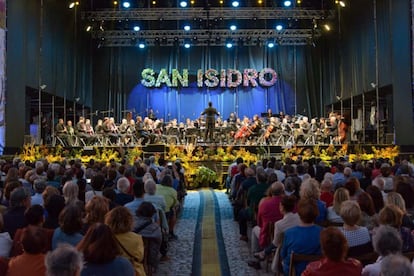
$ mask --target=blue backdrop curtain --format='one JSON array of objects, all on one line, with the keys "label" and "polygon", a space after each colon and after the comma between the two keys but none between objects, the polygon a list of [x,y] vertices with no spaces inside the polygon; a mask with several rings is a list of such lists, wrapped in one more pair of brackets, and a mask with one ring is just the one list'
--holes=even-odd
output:
[{"label": "blue backdrop curtain", "polygon": [[[186,118],[197,119],[210,100],[221,114],[223,118],[227,118],[231,112],[235,112],[239,117],[246,116],[251,117],[255,114],[266,112],[269,107],[275,113],[282,111],[288,114],[295,114],[298,102],[305,106],[300,109],[310,113],[317,112],[318,108],[309,111],[308,93],[315,94],[319,87],[309,87],[307,79],[319,79],[318,70],[311,70],[312,76],[307,75],[306,49],[310,46],[293,47],[286,46],[269,49],[263,46],[253,47],[242,47],[231,49],[212,47],[194,47],[190,49],[181,49],[177,47],[155,47],[142,50],[134,48],[98,49],[95,54],[94,79],[95,91],[99,91],[99,97],[94,97],[97,106],[102,105],[109,109],[115,109],[115,116],[122,116],[121,111],[125,109],[134,110],[135,115],[145,116],[148,109],[152,108],[156,113],[157,117],[167,120],[176,118],[183,122]],[[255,87],[220,88],[197,87],[196,78],[198,69],[205,71],[210,68],[218,70],[225,69],[236,69],[241,72],[248,67],[258,71],[267,67],[273,68],[278,73],[278,80],[272,87],[259,86]],[[158,88],[148,88],[141,84],[141,73],[144,68],[151,68],[158,73],[162,69],[166,69],[170,74],[173,69],[178,69],[182,74],[183,69],[189,69],[189,87],[168,88],[165,84]],[[302,90],[298,93],[295,89],[298,83]],[[302,75],[297,75],[298,68]]]}]

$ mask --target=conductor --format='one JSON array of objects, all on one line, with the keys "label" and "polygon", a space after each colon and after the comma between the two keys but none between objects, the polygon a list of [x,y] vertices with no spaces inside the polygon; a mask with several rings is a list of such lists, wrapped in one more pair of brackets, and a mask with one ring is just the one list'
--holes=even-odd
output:
[{"label": "conductor", "polygon": [[209,137],[209,141],[212,142],[213,140],[213,136],[215,124],[215,115],[219,115],[219,114],[216,109],[212,107],[212,102],[210,102],[209,101],[208,106],[201,114],[202,115],[206,115],[206,126],[205,137],[205,141],[207,141],[207,137]]}]

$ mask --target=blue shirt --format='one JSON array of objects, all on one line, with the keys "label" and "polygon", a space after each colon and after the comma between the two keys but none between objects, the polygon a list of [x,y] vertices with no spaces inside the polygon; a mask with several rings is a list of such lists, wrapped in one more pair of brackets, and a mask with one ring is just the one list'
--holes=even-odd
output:
[{"label": "blue shirt", "polygon": [[[320,233],[323,228],[317,225],[313,225],[311,226],[299,226],[293,227],[289,229],[285,232],[281,250],[281,256],[283,260],[283,265],[284,275],[288,275],[289,271],[290,259],[292,252],[299,254],[312,255],[321,255],[320,238]],[[297,263],[295,267],[296,275],[300,276],[305,269],[307,264],[306,262]]]},{"label": "blue shirt", "polygon": [[55,229],[52,239],[52,250],[56,249],[59,243],[67,243],[71,245],[76,247],[77,244],[82,240],[83,236],[83,235],[79,233],[75,233],[70,235],[63,232],[59,226],[57,229]]},{"label": "blue shirt", "polygon": [[[98,276],[134,276],[135,272],[133,267],[129,260],[123,257],[117,256],[114,260],[108,263],[104,264],[94,264],[86,262],[81,272],[81,276],[90,276],[94,275]],[[107,249],[110,250],[110,248]]]},{"label": "blue shirt", "polygon": [[317,218],[315,219],[315,223],[319,223],[318,224],[325,221],[327,218],[327,212],[326,203],[320,200],[317,201],[317,202],[319,214]]}]

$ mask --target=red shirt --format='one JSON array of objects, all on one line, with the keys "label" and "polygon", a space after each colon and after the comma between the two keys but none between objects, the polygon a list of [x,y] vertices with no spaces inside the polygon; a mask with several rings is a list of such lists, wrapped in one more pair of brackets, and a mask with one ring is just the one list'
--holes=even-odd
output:
[{"label": "red shirt", "polygon": [[325,257],[321,259],[321,260],[309,263],[306,268],[302,275],[303,276],[329,276],[333,275],[338,276],[360,276],[362,272],[362,264],[358,260],[350,258],[342,262],[335,262],[328,259]]},{"label": "red shirt", "polygon": [[326,192],[322,191],[320,196],[320,200],[326,203],[326,207],[329,207],[333,205],[333,198],[334,200],[333,193],[331,192]]},{"label": "red shirt", "polygon": [[266,247],[270,241],[268,226],[269,223],[273,223],[283,218],[283,213],[282,215],[279,209],[279,205],[282,198],[281,196],[272,196],[272,197],[264,199],[260,202],[258,210],[257,219],[257,223],[260,228],[259,244],[261,248]]}]

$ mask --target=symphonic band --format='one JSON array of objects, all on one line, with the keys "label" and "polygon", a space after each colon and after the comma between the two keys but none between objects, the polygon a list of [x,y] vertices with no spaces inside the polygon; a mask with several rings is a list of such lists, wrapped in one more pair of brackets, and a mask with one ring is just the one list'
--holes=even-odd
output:
[{"label": "symphonic band", "polygon": [[[260,115],[255,115],[251,118],[246,117],[240,118],[233,113],[225,120],[218,116],[213,127],[205,122],[212,119],[201,115],[195,121],[187,118],[185,122],[178,122],[177,118],[166,122],[162,119],[158,119],[152,116],[143,117],[137,115],[135,120],[123,118],[120,124],[116,124],[113,117],[107,117],[98,120],[94,128],[90,120],[81,116],[75,126],[69,119],[65,124],[63,119],[59,119],[55,127],[52,145],[59,144],[66,147],[81,146],[133,146],[162,143],[169,144],[199,144],[208,142],[226,145],[272,145],[287,146],[292,145],[341,144],[346,140],[347,127],[341,117],[335,113],[329,114],[328,118],[309,118],[301,115],[291,116],[281,113],[273,115],[270,110]],[[207,127],[211,134],[207,136]]]}]

